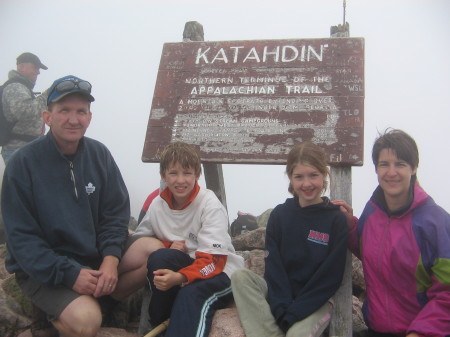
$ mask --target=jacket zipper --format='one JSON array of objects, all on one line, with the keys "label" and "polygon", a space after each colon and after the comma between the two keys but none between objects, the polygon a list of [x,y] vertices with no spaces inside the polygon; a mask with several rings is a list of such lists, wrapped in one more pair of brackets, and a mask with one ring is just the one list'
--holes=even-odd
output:
[{"label": "jacket zipper", "polygon": [[73,169],[73,162],[71,161],[69,161],[70,171],[70,177],[74,187],[75,196],[77,200],[79,199],[78,194],[76,183],[75,175]]}]

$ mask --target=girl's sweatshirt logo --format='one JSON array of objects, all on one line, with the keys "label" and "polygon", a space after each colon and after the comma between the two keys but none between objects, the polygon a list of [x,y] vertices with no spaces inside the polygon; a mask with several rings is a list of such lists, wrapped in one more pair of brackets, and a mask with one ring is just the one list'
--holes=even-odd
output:
[{"label": "girl's sweatshirt logo", "polygon": [[312,230],[309,231],[308,240],[310,241],[324,245],[328,245],[329,239],[329,234],[319,232]]}]

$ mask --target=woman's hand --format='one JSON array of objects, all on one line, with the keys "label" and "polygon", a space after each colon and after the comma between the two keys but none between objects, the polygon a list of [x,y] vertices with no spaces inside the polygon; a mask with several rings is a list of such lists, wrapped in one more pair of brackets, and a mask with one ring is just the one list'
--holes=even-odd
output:
[{"label": "woman's hand", "polygon": [[333,200],[332,203],[339,206],[341,211],[342,212],[343,212],[346,217],[348,226],[349,229],[353,227],[354,225],[353,209],[352,208],[346,201],[342,200]]}]

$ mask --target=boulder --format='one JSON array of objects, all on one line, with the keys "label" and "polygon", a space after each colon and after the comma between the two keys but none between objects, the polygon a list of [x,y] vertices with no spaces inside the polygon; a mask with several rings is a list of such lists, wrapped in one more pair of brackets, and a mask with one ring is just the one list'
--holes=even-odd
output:
[{"label": "boulder", "polygon": [[12,276],[5,280],[0,280],[0,336],[9,337],[16,336],[17,332],[23,331],[29,327],[31,321],[27,313],[31,311],[31,307],[23,308],[27,306],[25,299],[21,294],[15,282],[15,278]]},{"label": "boulder", "polygon": [[255,249],[250,251],[236,252],[240,255],[243,256],[244,260],[244,267],[249,269],[257,274],[261,276],[263,276],[265,268],[264,259],[265,255],[265,251],[261,249]]},{"label": "boulder", "polygon": [[0,244],[0,280],[2,280],[6,279],[10,275],[7,271],[5,266],[6,252],[6,244]]},{"label": "boulder", "polygon": [[236,251],[243,251],[257,249],[264,249],[265,235],[266,228],[262,227],[264,228],[259,228],[252,231],[247,232],[241,235],[237,236],[232,239],[232,243]]},{"label": "boulder", "polygon": [[22,293],[15,280],[14,275],[11,275],[5,270],[6,244],[0,244],[0,336],[16,336],[17,332],[27,329],[31,322],[29,317],[31,316],[31,304],[26,297],[22,295]]},{"label": "boulder", "polygon": [[360,260],[354,255],[352,255],[352,281],[353,295],[357,296],[361,302],[363,302],[365,298],[366,287],[364,277],[362,264]]},{"label": "boulder", "polygon": [[217,311],[214,316],[211,330],[208,337],[245,337],[245,333],[241,324],[238,313],[236,307],[232,307],[228,308]]},{"label": "boulder", "polygon": [[1,211],[1,207],[0,209],[0,244],[6,243],[5,242],[6,238],[5,237],[5,232],[3,220]]},{"label": "boulder", "polygon": [[272,208],[267,210],[258,216],[255,218],[257,218],[257,222],[259,227],[266,227],[270,214],[271,213],[273,209]]},{"label": "boulder", "polygon": [[362,302],[356,296],[352,296],[352,306],[353,332],[356,333],[361,333],[366,331],[367,330],[367,326],[365,324],[362,312]]}]

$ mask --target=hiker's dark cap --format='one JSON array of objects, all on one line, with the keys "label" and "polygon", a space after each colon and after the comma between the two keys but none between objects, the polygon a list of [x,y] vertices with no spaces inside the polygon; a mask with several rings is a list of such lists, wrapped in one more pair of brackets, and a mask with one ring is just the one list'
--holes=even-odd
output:
[{"label": "hiker's dark cap", "polygon": [[46,70],[48,69],[48,67],[44,65],[36,55],[29,52],[24,52],[26,53],[23,53],[17,57],[17,65],[24,63],[30,63],[34,64],[40,68]]}]

